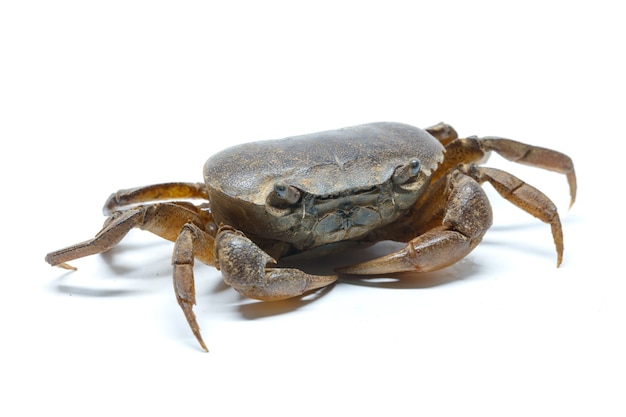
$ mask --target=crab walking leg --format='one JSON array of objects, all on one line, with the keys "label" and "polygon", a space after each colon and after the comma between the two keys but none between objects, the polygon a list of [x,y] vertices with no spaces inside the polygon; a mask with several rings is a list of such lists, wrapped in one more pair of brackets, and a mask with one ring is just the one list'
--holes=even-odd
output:
[{"label": "crab walking leg", "polygon": [[461,164],[480,161],[493,151],[510,161],[535,167],[559,173],[566,175],[570,192],[570,207],[575,203],[577,188],[577,183],[575,171],[572,159],[568,156],[560,152],[499,137],[469,137],[455,140],[446,145],[446,157],[444,169],[439,170],[442,174]]},{"label": "crab walking leg", "polygon": [[180,202],[169,202],[135,207],[126,211],[116,211],[106,220],[103,229],[93,238],[88,240],[48,254],[45,259],[49,264],[69,269],[76,269],[65,262],[87,256],[108,251],[122,240],[132,228],[138,228],[147,230],[170,241],[175,241],[182,227],[189,222],[200,225],[211,224],[210,215],[199,210],[191,204]]},{"label": "crab walking leg", "polygon": [[177,300],[195,337],[204,350],[209,351],[202,338],[193,307],[196,303],[195,294],[195,283],[193,272],[194,258],[198,258],[203,262],[209,265],[214,265],[214,260],[213,256],[214,250],[214,238],[194,224],[190,223],[183,227],[176,241],[172,258],[174,288]]},{"label": "crab walking leg", "polygon": [[485,150],[493,150],[506,159],[514,162],[528,165],[552,171],[566,175],[570,190],[570,208],[574,203],[576,198],[577,182],[573,162],[570,157],[560,152],[507,139],[496,137],[484,137],[479,139],[482,146]]},{"label": "crab walking leg", "polygon": [[191,199],[201,199],[208,200],[205,183],[197,183],[175,182],[173,183],[165,183],[120,190],[110,195],[103,207],[103,211],[105,215],[109,215],[121,207],[162,200]]},{"label": "crab walking leg", "polygon": [[458,134],[453,127],[445,123],[442,122],[430,127],[425,129],[426,131],[438,140],[446,147],[449,143],[458,138]]},{"label": "crab walking leg", "polygon": [[461,167],[470,176],[480,183],[489,182],[501,196],[518,207],[542,221],[550,225],[557,253],[557,268],[561,264],[563,256],[564,245],[562,227],[556,206],[546,195],[537,189],[509,173],[498,169],[486,167],[480,167],[472,164]]},{"label": "crab walking leg", "polygon": [[118,244],[131,229],[140,225],[142,221],[143,215],[141,208],[137,208],[124,212],[116,212],[108,219],[103,228],[94,238],[88,240],[47,254],[45,259],[51,266],[58,266],[67,269],[75,270],[76,268],[66,263],[67,262],[76,259],[107,251]]},{"label": "crab walking leg", "polygon": [[267,301],[273,301],[296,297],[308,291],[324,287],[336,281],[338,277],[334,275],[330,276],[320,276],[307,274],[300,270],[292,268],[268,268],[267,264],[276,262],[275,260],[242,234],[231,228],[222,228],[217,236],[215,244],[216,262],[216,267],[221,270],[224,281],[246,297]]},{"label": "crab walking leg", "polygon": [[477,246],[492,223],[492,211],[487,197],[484,191],[476,181],[460,171],[455,171],[435,185],[439,190],[444,192],[445,205],[443,210],[437,209],[439,199],[428,199],[424,206],[414,214],[418,219],[422,213],[435,213],[439,221],[439,226],[434,227],[417,237],[410,240],[404,248],[388,255],[358,264],[337,269],[338,272],[350,274],[380,274],[415,271],[424,272],[437,270],[453,264],[467,255]]}]

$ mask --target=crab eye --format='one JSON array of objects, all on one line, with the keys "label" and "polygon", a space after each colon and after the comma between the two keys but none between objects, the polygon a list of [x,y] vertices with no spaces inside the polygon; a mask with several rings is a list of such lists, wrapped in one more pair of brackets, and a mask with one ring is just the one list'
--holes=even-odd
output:
[{"label": "crab eye", "polygon": [[421,167],[421,162],[416,158],[415,158],[411,160],[409,164],[410,165],[411,175],[413,176],[417,175]]},{"label": "crab eye", "polygon": [[300,191],[295,187],[287,185],[282,182],[277,182],[274,186],[274,190],[277,196],[281,199],[290,204],[295,204],[300,198]]},{"label": "crab eye", "polygon": [[398,184],[402,184],[406,183],[410,179],[418,174],[420,170],[421,166],[421,162],[416,158],[412,158],[408,164],[400,166],[395,170],[392,179],[393,183]]}]

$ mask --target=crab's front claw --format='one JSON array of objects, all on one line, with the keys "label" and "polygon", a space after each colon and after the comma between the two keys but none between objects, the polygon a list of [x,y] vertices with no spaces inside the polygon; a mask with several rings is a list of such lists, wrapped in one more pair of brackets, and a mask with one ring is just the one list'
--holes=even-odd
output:
[{"label": "crab's front claw", "polygon": [[398,251],[384,256],[357,264],[335,269],[338,272],[347,274],[372,275],[414,271],[421,272],[428,272],[441,269],[454,263],[466,256],[480,242],[481,234],[475,237],[467,236],[455,230],[432,230],[423,235],[408,242],[406,246]]},{"label": "crab's front claw", "polygon": [[298,296],[312,290],[324,287],[336,281],[338,277],[334,275],[330,276],[320,276],[307,274],[300,270],[292,268],[268,268],[267,264],[277,263],[274,259],[241,233],[231,228],[222,228],[216,237],[215,248],[216,267],[221,270],[224,281],[245,296],[256,299],[268,301],[280,300]]}]

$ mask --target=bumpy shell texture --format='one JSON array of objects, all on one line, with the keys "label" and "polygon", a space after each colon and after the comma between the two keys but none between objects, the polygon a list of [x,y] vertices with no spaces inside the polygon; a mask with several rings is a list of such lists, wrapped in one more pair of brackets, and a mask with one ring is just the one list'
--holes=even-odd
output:
[{"label": "bumpy shell texture", "polygon": [[228,195],[261,205],[278,180],[309,193],[321,196],[332,195],[351,190],[360,190],[384,183],[390,178],[397,167],[406,164],[415,157],[420,160],[422,173],[429,176],[443,159],[444,148],[438,141],[422,129],[400,123],[380,122],[276,140],[255,142],[234,146],[212,156],[205,164],[204,174],[207,185]]}]

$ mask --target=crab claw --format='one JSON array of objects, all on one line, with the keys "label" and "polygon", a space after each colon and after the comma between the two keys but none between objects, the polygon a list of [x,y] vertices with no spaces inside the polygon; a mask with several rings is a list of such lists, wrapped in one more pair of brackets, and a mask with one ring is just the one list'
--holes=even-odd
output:
[{"label": "crab claw", "polygon": [[324,287],[331,284],[337,280],[338,275],[327,276],[311,275],[295,268],[267,268],[268,263],[277,263],[274,259],[241,233],[231,228],[223,228],[218,234],[215,242],[216,266],[221,270],[224,281],[243,295],[252,298],[267,301],[275,301],[299,296],[309,291]]},{"label": "crab claw", "polygon": [[408,242],[406,246],[395,252],[367,261],[353,265],[337,268],[337,272],[348,274],[363,275],[372,275],[414,271],[419,272],[428,272],[441,269],[454,263],[466,256],[480,241],[482,230],[478,236],[471,238],[453,230],[433,230]]}]

